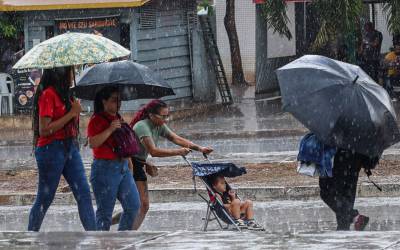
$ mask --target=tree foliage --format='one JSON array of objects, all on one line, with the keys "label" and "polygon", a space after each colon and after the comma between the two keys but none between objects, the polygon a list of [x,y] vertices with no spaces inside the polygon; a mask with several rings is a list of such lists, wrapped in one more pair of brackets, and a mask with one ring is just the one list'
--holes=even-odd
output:
[{"label": "tree foliage", "polygon": [[361,15],[363,5],[362,0],[316,0],[312,2],[313,6],[318,12],[318,17],[320,20],[321,25],[316,37],[313,43],[312,48],[313,50],[317,50],[321,48],[327,44],[336,40],[339,34],[346,34],[354,32],[354,27]]},{"label": "tree foliage", "polygon": [[292,35],[287,25],[290,21],[287,15],[287,6],[285,1],[283,0],[278,0],[274,1],[265,1],[265,3],[261,5],[262,14],[268,26],[272,28],[274,33],[278,33],[279,35],[284,36],[290,40],[292,37]]},{"label": "tree foliage", "polygon": [[15,13],[0,13],[0,38],[7,39],[16,39],[19,33],[23,31],[23,20],[21,16]]},{"label": "tree foliage", "polygon": [[[314,0],[307,6],[314,9],[319,23],[319,29],[310,49],[313,51],[320,49],[330,43],[335,42],[340,34],[345,36],[350,33],[354,33],[360,17],[363,9],[363,0]],[[289,20],[287,16],[287,5],[285,0],[276,0],[274,1],[267,1],[262,5],[263,15],[268,26],[281,35],[290,39],[293,36],[288,28]],[[384,11],[387,17],[389,30],[390,31],[395,34],[400,34],[400,0],[387,0],[387,3],[384,3]]]},{"label": "tree foliage", "polygon": [[210,15],[210,16],[214,14],[214,9],[210,1],[211,0],[203,0],[199,3],[198,8],[198,10],[203,9],[207,10],[208,11],[208,15]]},{"label": "tree foliage", "polygon": [[393,34],[400,34],[400,1],[398,0],[388,0],[386,1],[388,2],[383,4],[383,9],[386,14],[386,17],[389,31]]}]

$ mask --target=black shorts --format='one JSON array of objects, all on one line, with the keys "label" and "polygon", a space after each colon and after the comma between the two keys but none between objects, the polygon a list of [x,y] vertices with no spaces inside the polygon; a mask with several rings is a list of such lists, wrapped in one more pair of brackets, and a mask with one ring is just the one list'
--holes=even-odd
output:
[{"label": "black shorts", "polygon": [[133,171],[133,176],[135,181],[147,181],[147,177],[144,167],[145,169],[145,164],[140,160],[132,157]]}]

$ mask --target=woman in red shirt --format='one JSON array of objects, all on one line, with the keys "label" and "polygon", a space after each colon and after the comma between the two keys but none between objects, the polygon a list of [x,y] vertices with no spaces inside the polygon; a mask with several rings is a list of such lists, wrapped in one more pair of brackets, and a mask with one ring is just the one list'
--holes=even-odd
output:
[{"label": "woman in red shirt", "polygon": [[115,130],[120,129],[122,120],[118,113],[121,104],[121,100],[118,88],[110,86],[102,89],[96,95],[94,106],[94,115],[92,116],[88,125],[88,133],[89,144],[93,151],[94,158],[91,171],[91,182],[97,206],[96,217],[97,229],[103,231],[108,231],[111,225],[112,215],[117,198],[122,205],[123,211],[119,224],[118,230],[132,230],[132,226],[140,206],[139,194],[130,171],[132,164],[130,158],[120,159],[115,152],[116,143],[112,136]]},{"label": "woman in red shirt", "polygon": [[86,176],[79,150],[79,146],[77,140],[78,131],[79,115],[82,109],[79,102],[71,97],[70,92],[70,86],[73,78],[71,67],[62,68],[45,69],[34,100],[33,124],[34,134],[35,157],[37,162],[39,178],[37,196],[34,204],[30,212],[28,230],[31,231],[39,231],[46,212],[53,200],[62,174],[71,188],[78,205],[79,215],[83,226],[85,230],[96,230],[95,217],[90,192],[90,188]]}]

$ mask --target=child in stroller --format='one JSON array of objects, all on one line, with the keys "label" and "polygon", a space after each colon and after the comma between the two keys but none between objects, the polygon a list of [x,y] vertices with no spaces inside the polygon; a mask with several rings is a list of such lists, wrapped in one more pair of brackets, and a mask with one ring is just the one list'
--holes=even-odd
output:
[{"label": "child in stroller", "polygon": [[229,215],[233,217],[235,224],[241,229],[246,229],[253,230],[262,231],[265,229],[257,223],[254,219],[253,202],[250,200],[241,201],[238,197],[235,192],[228,184],[225,179],[223,175],[215,174],[217,175],[212,176],[211,181],[212,187],[216,193],[216,197],[222,202],[225,209]]}]

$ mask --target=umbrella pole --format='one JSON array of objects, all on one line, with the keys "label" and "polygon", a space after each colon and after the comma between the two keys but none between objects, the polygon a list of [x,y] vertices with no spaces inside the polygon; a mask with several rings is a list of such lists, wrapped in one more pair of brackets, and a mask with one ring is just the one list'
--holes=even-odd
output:
[{"label": "umbrella pole", "polygon": [[76,82],[75,69],[73,65],[71,68],[73,75],[73,79],[74,87],[76,87]]}]

